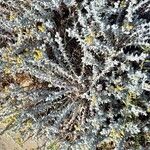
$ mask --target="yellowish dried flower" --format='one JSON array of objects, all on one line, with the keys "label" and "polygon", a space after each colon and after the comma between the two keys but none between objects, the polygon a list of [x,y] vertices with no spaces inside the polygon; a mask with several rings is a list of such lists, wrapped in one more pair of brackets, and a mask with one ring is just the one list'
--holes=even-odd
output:
[{"label": "yellowish dried flower", "polygon": [[89,34],[91,35],[86,36],[84,41],[86,42],[84,43],[88,43],[86,44],[91,45],[92,44],[94,39],[94,35],[93,34]]},{"label": "yellowish dried flower", "polygon": [[19,55],[16,59],[17,64],[22,64],[23,61],[21,57]]},{"label": "yellowish dried flower", "polygon": [[117,85],[115,89],[115,91],[120,91],[124,90],[124,87]]},{"label": "yellowish dried flower", "polygon": [[109,136],[114,139],[118,139],[123,137],[124,136],[124,132],[121,130],[122,131],[118,131],[113,128],[110,133]]},{"label": "yellowish dried flower", "polygon": [[11,72],[10,68],[6,67],[4,69],[4,73],[6,74],[10,74]]},{"label": "yellowish dried flower", "polygon": [[45,32],[46,29],[44,25],[43,24],[43,23],[39,25],[37,25],[37,29],[41,32]]},{"label": "yellowish dried flower", "polygon": [[131,31],[134,27],[132,23],[126,23],[122,26],[128,31]]},{"label": "yellowish dried flower", "polygon": [[16,14],[12,12],[10,12],[9,19],[11,21],[15,20],[16,16]]},{"label": "yellowish dried flower", "polygon": [[43,53],[38,49],[37,48],[34,52],[34,57],[35,61],[37,61],[41,59],[42,57],[43,59]]},{"label": "yellowish dried flower", "polygon": [[96,97],[94,94],[92,97],[92,105],[95,105],[96,103],[97,98]]}]

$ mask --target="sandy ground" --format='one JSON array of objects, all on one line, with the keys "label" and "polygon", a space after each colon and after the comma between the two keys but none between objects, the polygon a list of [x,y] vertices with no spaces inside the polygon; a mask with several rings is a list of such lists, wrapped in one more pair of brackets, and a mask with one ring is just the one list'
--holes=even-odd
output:
[{"label": "sandy ground", "polygon": [[3,134],[5,135],[0,136],[0,150],[22,150],[22,148],[18,145],[20,144],[15,143],[15,141],[7,134]]},{"label": "sandy ground", "polygon": [[[37,147],[40,147],[44,142],[45,141],[44,138],[40,140],[35,140],[37,139],[30,138],[25,142],[21,145],[19,144],[22,142],[19,143],[14,140],[17,139],[18,135],[17,137],[17,134],[13,133],[9,132],[11,133],[5,133],[2,135],[0,135],[0,150],[44,150],[40,148]],[[0,125],[0,129],[3,129],[4,127],[1,123]]]},{"label": "sandy ground", "polygon": [[38,148],[37,149],[38,145],[36,141],[35,143],[35,141],[30,139],[26,142],[25,142],[23,146],[21,146],[15,142],[11,136],[7,134],[3,134],[5,135],[1,135],[0,138],[0,150],[37,150]]},{"label": "sandy ground", "polygon": [[[39,140],[31,138],[30,138],[25,142],[23,144],[19,144],[22,142],[19,142],[19,143],[14,140],[17,139],[19,137],[17,133],[11,132],[6,132],[2,135],[0,135],[0,150],[43,150],[43,147],[42,149],[37,147],[41,147],[41,144],[42,146],[45,140],[45,138],[44,137]],[[0,122],[0,129],[1,131],[6,128],[5,124],[4,124]]]}]

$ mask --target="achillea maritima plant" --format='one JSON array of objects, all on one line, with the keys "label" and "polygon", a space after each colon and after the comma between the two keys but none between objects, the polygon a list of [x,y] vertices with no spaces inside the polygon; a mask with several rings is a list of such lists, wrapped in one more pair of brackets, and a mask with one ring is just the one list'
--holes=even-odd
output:
[{"label": "achillea maritima plant", "polygon": [[150,145],[150,133],[149,129],[150,125],[150,67],[150,54],[150,26],[149,9],[150,5],[149,0],[67,0],[63,1],[59,0],[0,0],[0,67],[0,101],[1,107],[0,116],[1,122],[7,124],[6,128],[1,133],[8,130],[19,131],[24,139],[30,136],[40,137],[44,135],[50,140],[54,139],[58,139],[61,143],[59,148],[63,150],[72,149],[104,150],[117,149],[147,149]]}]

